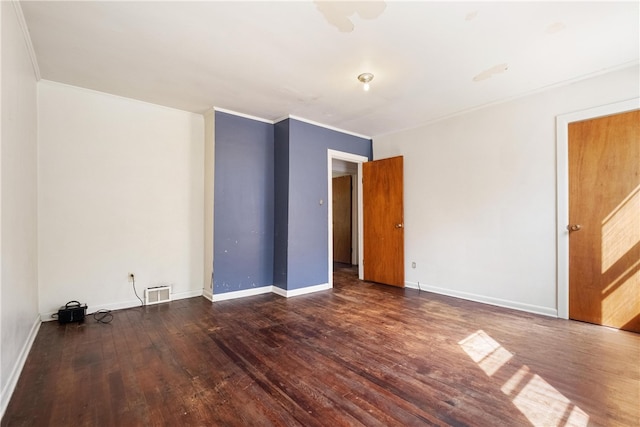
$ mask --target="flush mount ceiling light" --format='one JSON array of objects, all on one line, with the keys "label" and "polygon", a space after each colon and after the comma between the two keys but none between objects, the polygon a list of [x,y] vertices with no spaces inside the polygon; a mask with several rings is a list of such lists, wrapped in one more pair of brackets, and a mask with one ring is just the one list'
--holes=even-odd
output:
[{"label": "flush mount ceiling light", "polygon": [[374,75],[370,73],[363,73],[359,75],[358,75],[357,79],[364,84],[363,89],[367,92],[370,88],[369,82],[374,78]]}]

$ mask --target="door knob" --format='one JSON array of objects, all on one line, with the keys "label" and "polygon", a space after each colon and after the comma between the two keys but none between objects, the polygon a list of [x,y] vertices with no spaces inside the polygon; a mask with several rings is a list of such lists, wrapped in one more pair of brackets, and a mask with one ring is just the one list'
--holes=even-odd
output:
[{"label": "door knob", "polygon": [[571,232],[575,231],[579,231],[582,227],[581,225],[577,224],[572,224],[574,225],[569,225],[567,226],[567,230]]},{"label": "door knob", "polygon": [[395,228],[403,228],[403,224],[401,223],[397,224],[396,223]]}]

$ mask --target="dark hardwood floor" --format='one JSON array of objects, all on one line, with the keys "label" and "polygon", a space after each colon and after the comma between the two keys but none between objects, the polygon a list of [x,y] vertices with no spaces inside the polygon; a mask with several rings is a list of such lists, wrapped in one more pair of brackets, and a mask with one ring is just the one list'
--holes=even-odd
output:
[{"label": "dark hardwood floor", "polygon": [[638,426],[640,422],[640,335],[577,322],[554,319],[408,289],[401,289],[357,281],[351,269],[340,269],[335,273],[334,290],[287,299],[270,294],[213,304],[200,297],[155,306],[117,311],[111,324],[96,323],[90,315],[84,324],[59,325],[53,321],[42,325],[1,426],[368,426],[468,425],[473,426]]}]

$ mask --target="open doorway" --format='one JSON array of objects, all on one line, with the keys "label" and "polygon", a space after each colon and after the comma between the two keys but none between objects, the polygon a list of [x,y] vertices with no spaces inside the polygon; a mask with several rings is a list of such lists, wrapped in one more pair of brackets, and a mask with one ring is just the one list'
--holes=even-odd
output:
[{"label": "open doorway", "polygon": [[[342,270],[358,271],[353,269],[357,267],[357,215],[353,214],[357,212],[357,208],[354,204],[357,200],[357,195],[353,183],[357,174],[357,165],[338,160],[334,160],[333,168],[332,189],[332,215],[333,243],[333,266],[334,272],[339,269]],[[356,169],[352,172],[350,169]]]},{"label": "open doorway", "polygon": [[[328,278],[330,287],[333,287],[333,276],[334,266],[353,269],[361,280],[363,278],[362,261],[362,179],[362,163],[369,161],[366,157],[333,150],[328,150]],[[336,183],[336,193],[334,195],[334,183]],[[334,210],[334,200],[338,205]]]}]

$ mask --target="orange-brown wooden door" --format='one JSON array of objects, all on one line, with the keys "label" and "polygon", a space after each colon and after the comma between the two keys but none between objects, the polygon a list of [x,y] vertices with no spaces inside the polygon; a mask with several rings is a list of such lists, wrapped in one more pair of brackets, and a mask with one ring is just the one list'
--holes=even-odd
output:
[{"label": "orange-brown wooden door", "polygon": [[351,264],[352,238],[352,180],[350,175],[332,178],[332,207],[333,229],[333,261],[335,262]]},{"label": "orange-brown wooden door", "polygon": [[403,156],[363,163],[363,255],[364,279],[370,281],[401,287],[404,287],[404,233],[403,210]]},{"label": "orange-brown wooden door", "polygon": [[640,110],[569,124],[569,304],[569,318],[632,331],[640,332]]}]

